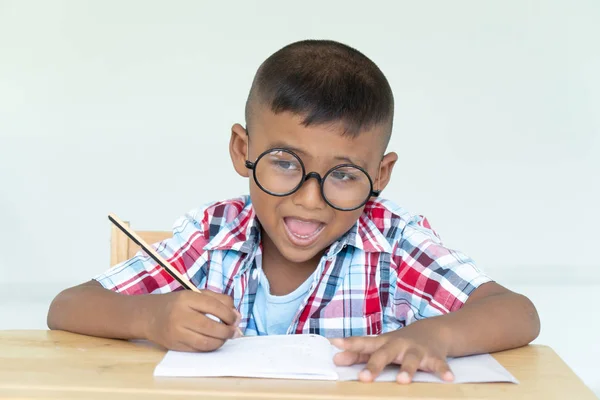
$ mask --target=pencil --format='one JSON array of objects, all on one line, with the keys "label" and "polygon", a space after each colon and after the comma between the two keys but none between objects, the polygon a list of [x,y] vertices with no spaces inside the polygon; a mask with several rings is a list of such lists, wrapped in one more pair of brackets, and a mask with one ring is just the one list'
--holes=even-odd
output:
[{"label": "pencil", "polygon": [[[116,215],[112,213],[108,215],[109,220],[118,228],[130,239],[139,246],[159,265],[171,276],[186,289],[199,293],[202,292],[194,285],[166,260],[159,254],[138,235],[132,230],[127,227]],[[238,326],[237,330],[239,335],[244,336]]]}]

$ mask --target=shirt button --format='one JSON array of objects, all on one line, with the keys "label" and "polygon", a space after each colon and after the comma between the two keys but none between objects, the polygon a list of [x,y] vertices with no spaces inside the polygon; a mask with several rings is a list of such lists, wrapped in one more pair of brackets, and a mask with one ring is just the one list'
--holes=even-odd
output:
[{"label": "shirt button", "polygon": [[257,278],[258,280],[258,276],[259,272],[258,269],[254,269],[252,273],[252,278],[256,280]]}]

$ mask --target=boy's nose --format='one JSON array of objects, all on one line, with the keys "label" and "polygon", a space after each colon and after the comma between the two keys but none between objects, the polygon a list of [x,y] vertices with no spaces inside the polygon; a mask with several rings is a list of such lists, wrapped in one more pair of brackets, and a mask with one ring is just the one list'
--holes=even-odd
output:
[{"label": "boy's nose", "polygon": [[321,190],[319,182],[315,179],[307,179],[300,188],[299,190],[292,195],[292,200],[295,205],[301,206],[309,210],[316,209],[320,210],[325,208],[327,204],[324,200],[321,194]]}]

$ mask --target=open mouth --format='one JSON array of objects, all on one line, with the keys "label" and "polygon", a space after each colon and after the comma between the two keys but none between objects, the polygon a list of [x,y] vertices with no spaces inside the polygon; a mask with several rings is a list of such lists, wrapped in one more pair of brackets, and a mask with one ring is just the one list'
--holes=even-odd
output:
[{"label": "open mouth", "polygon": [[292,243],[298,246],[306,247],[315,242],[319,235],[323,230],[326,225],[320,221],[312,220],[307,220],[291,217],[284,217],[284,224],[289,238]]}]

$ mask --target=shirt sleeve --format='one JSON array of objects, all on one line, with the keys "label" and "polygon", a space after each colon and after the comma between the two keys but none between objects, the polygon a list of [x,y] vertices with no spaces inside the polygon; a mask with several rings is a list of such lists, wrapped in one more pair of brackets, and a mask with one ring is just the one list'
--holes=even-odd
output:
[{"label": "shirt sleeve", "polygon": [[[197,286],[201,285],[199,272],[205,262],[205,253],[203,249],[208,239],[207,230],[202,218],[205,210],[199,209],[186,214],[176,221],[173,227],[173,237],[153,245],[154,250],[178,270],[181,274]],[[143,251],[139,251],[134,257],[115,266],[103,273],[93,278],[105,288],[116,292],[133,295],[155,293],[166,293],[181,289],[181,285]]]},{"label": "shirt sleeve", "polygon": [[393,301],[394,315],[402,324],[407,325],[417,320],[446,314],[461,308],[473,291],[478,287],[492,280],[479,270],[472,259],[458,251],[450,249],[444,246],[436,232],[431,227],[427,219],[421,216],[416,216],[411,218],[404,229],[400,240],[394,250],[395,263],[397,267],[397,275],[396,288]]}]

